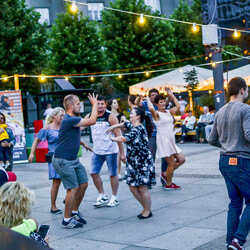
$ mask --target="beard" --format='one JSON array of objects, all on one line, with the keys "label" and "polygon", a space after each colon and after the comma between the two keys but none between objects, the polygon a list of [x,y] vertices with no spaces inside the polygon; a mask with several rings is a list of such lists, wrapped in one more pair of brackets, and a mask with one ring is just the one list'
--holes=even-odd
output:
[{"label": "beard", "polygon": [[74,111],[72,112],[74,116],[80,116],[80,112],[76,111]]}]

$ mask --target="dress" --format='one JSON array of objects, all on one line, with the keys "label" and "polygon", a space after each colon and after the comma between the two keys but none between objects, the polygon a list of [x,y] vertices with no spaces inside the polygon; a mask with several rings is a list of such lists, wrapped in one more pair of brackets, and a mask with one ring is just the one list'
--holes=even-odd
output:
[{"label": "dress", "polygon": [[151,152],[149,151],[148,144],[148,139],[146,129],[141,125],[134,127],[131,123],[125,122],[124,127],[130,131],[124,136],[127,141],[127,158],[125,174],[126,183],[132,186],[149,185],[151,186],[156,184],[155,171],[154,163]]},{"label": "dress", "polygon": [[177,146],[175,142],[175,138],[173,130],[173,118],[169,110],[166,110],[166,112],[161,112],[157,111],[158,114],[160,119],[157,121],[153,120],[157,128],[157,139],[156,137],[157,144],[157,148],[156,157],[158,158],[169,157],[174,154],[182,152],[181,151],[181,149]]},{"label": "dress", "polygon": [[[37,135],[37,138],[41,140],[42,141],[48,141],[48,146],[49,152],[54,152],[55,150],[56,144],[58,140],[59,129],[41,129]],[[60,179],[60,178],[59,174],[55,171],[51,161],[51,163],[48,163],[49,175],[49,179]]]}]

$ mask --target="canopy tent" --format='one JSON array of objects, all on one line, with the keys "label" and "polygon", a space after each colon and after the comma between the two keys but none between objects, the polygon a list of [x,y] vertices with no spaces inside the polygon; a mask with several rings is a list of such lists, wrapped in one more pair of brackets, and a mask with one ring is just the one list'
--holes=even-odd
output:
[{"label": "canopy tent", "polygon": [[189,84],[184,80],[185,76],[184,73],[193,69],[194,68],[196,69],[198,73],[197,75],[199,83],[197,90],[205,90],[212,89],[213,87],[212,83],[207,82],[207,78],[208,79],[212,77],[212,70],[206,69],[203,68],[190,65],[186,65],[180,69],[177,69],[150,79],[131,86],[130,85],[129,90],[130,94],[146,94],[150,89],[155,88],[159,90],[160,92],[164,92],[164,87],[169,87],[172,91],[176,92],[187,91],[187,89],[183,86],[187,86]]},{"label": "canopy tent", "polygon": [[[241,77],[245,79],[248,86],[250,86],[250,64],[248,64],[246,65],[241,67],[228,71],[228,80],[229,80],[235,77]],[[214,77],[209,77],[211,78],[207,79],[208,85],[214,86],[213,85],[214,83],[213,78]],[[226,89],[227,79],[227,72],[224,72],[223,77],[224,75],[224,86]]]}]

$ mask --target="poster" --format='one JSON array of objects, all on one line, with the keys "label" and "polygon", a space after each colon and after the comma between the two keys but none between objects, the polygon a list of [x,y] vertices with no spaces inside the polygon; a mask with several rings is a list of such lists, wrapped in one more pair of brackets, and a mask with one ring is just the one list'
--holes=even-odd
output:
[{"label": "poster", "polygon": [[19,91],[0,91],[0,112],[1,112],[5,115],[6,121],[7,126],[13,131],[13,135],[15,136],[16,140],[16,144],[13,150],[13,159],[14,163],[18,163],[27,162],[26,142],[25,135],[22,104],[21,91],[17,90]]}]

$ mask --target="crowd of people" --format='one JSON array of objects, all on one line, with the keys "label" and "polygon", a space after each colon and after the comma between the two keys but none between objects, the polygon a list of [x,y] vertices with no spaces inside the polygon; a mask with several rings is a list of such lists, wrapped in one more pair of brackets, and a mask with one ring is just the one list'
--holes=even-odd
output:
[{"label": "crowd of people", "polygon": [[[228,86],[231,99],[216,115],[209,113],[208,107],[203,107],[203,113],[197,121],[190,109],[186,116],[184,112],[186,103],[182,98],[177,99],[169,88],[165,89],[167,96],[160,94],[157,89],[150,90],[148,97],[129,95],[128,100],[130,114],[128,120],[120,109],[117,100],[113,98],[106,102],[104,97],[93,94],[88,95],[93,110],[83,118],[80,116],[81,106],[79,98],[75,95],[69,95],[64,98],[63,105],[65,109],[58,107],[53,109],[49,106],[46,117],[45,126],[37,135],[33,143],[29,159],[32,162],[36,148],[41,141],[48,141],[49,152],[46,156],[49,172],[49,177],[52,181],[51,194],[51,214],[60,214],[64,212],[56,206],[56,199],[61,181],[66,190],[65,209],[62,224],[67,228],[78,228],[87,223],[79,209],[81,203],[88,187],[88,177],[87,172],[77,156],[81,144],[88,150],[92,151],[90,174],[99,195],[93,205],[95,207],[115,207],[119,205],[118,193],[119,179],[125,181],[134,197],[142,207],[142,212],[137,216],[140,220],[152,217],[150,188],[156,184],[155,158],[163,160],[160,174],[163,185],[166,190],[180,190],[182,187],[173,182],[174,171],[185,163],[185,157],[180,148],[176,145],[174,129],[174,117],[181,109],[183,121],[181,128],[182,132],[181,143],[185,142],[188,131],[193,130],[196,123],[196,129],[197,143],[206,142],[221,148],[220,170],[226,182],[230,199],[227,242],[230,249],[241,249],[230,247],[231,246],[244,244],[249,231],[249,206],[250,196],[249,165],[250,153],[249,149],[250,133],[250,114],[248,105],[243,104],[248,88],[241,78],[230,80]],[[33,218],[29,219],[30,207],[34,199],[34,193],[21,184],[8,182],[0,188],[0,224],[34,238],[39,238],[33,234],[37,229],[37,221]],[[107,165],[112,193],[110,199],[104,190],[100,172],[105,161]],[[4,167],[8,167],[9,158],[9,151],[0,149],[0,169],[4,170],[5,182],[10,178]],[[6,130],[4,115],[0,113],[0,143],[5,142],[10,143],[10,137]],[[90,127],[93,143],[93,150],[81,140],[81,130]],[[126,163],[125,176],[121,178],[121,162]],[[16,199],[23,200],[19,208],[15,210]],[[244,198],[246,203],[246,207],[241,218],[240,217]],[[234,116],[229,116],[229,112],[235,112]],[[14,206],[8,209],[12,202]],[[243,126],[238,126],[241,121]],[[42,243],[47,244],[45,239]],[[124,149],[126,145],[126,156]],[[236,165],[239,169],[235,170]]]}]

